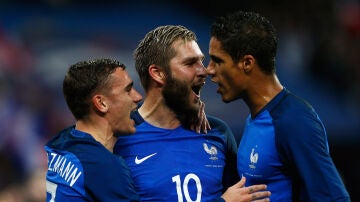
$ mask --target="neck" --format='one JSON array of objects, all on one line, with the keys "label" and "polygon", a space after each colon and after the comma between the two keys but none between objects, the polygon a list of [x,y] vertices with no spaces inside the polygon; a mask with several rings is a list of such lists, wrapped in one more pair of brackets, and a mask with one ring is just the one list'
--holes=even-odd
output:
[{"label": "neck", "polygon": [[262,82],[258,83],[252,84],[252,88],[247,95],[244,99],[245,103],[248,105],[252,117],[255,117],[259,111],[260,111],[279,93],[283,90],[283,87],[279,81],[276,75],[273,75],[266,78],[259,79]]},{"label": "neck", "polygon": [[179,126],[180,126],[180,121],[177,117],[175,113],[165,104],[165,101],[162,95],[153,93],[155,94],[148,93],[145,99],[143,104],[139,109],[138,111],[145,121],[154,126],[162,128],[173,129]]},{"label": "neck", "polygon": [[76,129],[87,133],[91,135],[94,139],[100,143],[111,152],[113,152],[113,149],[117,139],[113,134],[113,133],[110,127],[106,122],[99,120],[78,120],[76,123]]}]

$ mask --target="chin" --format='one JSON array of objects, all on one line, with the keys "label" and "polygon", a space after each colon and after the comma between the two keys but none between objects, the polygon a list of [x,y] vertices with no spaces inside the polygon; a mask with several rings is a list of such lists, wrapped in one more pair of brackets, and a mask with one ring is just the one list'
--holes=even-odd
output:
[{"label": "chin", "polygon": [[232,99],[231,99],[222,95],[222,101],[226,103],[228,103],[234,100]]},{"label": "chin", "polygon": [[233,100],[229,100],[223,99],[221,100],[225,103],[229,103]]}]

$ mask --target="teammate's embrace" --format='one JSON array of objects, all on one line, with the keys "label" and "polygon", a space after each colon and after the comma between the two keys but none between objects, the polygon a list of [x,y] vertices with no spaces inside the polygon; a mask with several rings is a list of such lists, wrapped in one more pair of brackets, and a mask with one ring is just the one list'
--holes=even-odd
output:
[{"label": "teammate's embrace", "polygon": [[45,148],[48,159],[48,169],[46,177],[47,201],[77,201],[140,201],[135,191],[129,170],[122,158],[112,153],[114,145],[118,137],[113,135],[131,134],[135,132],[134,121],[130,119],[130,114],[136,107],[142,97],[133,87],[133,82],[126,71],[125,66],[117,61],[108,59],[96,59],[98,60],[78,62],[70,67],[63,82],[63,92],[68,106],[76,120],[76,125],[65,129],[46,144]]}]

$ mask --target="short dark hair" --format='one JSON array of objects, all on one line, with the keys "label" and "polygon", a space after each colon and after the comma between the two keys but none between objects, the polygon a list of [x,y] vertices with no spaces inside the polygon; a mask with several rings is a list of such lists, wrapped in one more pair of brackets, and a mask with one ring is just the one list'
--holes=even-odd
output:
[{"label": "short dark hair", "polygon": [[150,76],[148,72],[149,66],[153,64],[161,66],[169,74],[169,63],[171,59],[176,55],[175,51],[172,46],[173,42],[179,39],[183,39],[185,41],[197,40],[195,33],[183,26],[179,25],[166,25],[164,26],[160,26],[148,32],[145,36],[140,42],[134,52],[135,64],[136,69],[140,78],[142,85],[145,91],[148,89],[150,81]]},{"label": "short dark hair", "polygon": [[125,65],[116,60],[110,59],[106,59],[102,58],[98,59],[78,62],[70,66],[70,67],[63,81],[63,93],[67,104],[70,110],[74,116],[77,120],[81,119],[88,115],[90,109],[91,97],[95,92],[108,88],[109,76],[118,68],[125,69]]},{"label": "short dark hair", "polygon": [[220,41],[223,50],[229,54],[236,63],[245,55],[253,55],[261,69],[265,73],[275,73],[275,60],[278,40],[276,30],[269,20],[257,13],[251,12],[238,11],[238,12],[231,13],[225,16],[219,17],[214,22],[211,27],[211,36]]}]

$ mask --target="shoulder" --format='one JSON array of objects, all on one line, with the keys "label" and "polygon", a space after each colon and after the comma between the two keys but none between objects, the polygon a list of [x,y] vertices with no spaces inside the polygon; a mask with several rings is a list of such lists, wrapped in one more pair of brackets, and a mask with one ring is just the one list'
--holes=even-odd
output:
[{"label": "shoulder", "polygon": [[72,129],[60,134],[62,137],[54,141],[47,145],[56,150],[61,151],[68,152],[74,155],[81,163],[84,167],[88,167],[97,166],[101,164],[105,165],[112,164],[117,161],[114,155],[100,143],[95,140],[92,136],[86,133]]},{"label": "shoulder", "polygon": [[[86,152],[78,153],[79,158],[81,162],[86,173],[86,177],[88,181],[96,181],[100,179],[107,180],[112,180],[110,181],[121,183],[121,179],[123,180],[129,178],[130,173],[126,164],[122,157],[112,153],[104,148],[104,149],[93,147],[93,149]],[[101,178],[99,178],[99,173],[101,173]]]},{"label": "shoulder", "polygon": [[310,103],[303,99],[287,91],[286,93],[276,106],[275,106],[269,111],[273,119],[275,126],[282,128],[293,129],[301,128],[298,126],[306,126],[304,129],[314,127],[318,127],[322,128],[322,123],[318,115]]},{"label": "shoulder", "polygon": [[83,151],[82,149],[79,153],[78,151],[78,155],[82,160],[90,165],[95,165],[100,164],[112,166],[118,163],[118,160],[116,156],[101,145],[91,144],[93,145],[83,145]]},{"label": "shoulder", "polygon": [[216,117],[207,115],[207,118],[211,127],[211,130],[209,131],[210,135],[212,133],[219,133],[224,136],[227,143],[228,144],[234,144],[235,142],[235,138],[231,129],[228,124],[224,121]]},{"label": "shoulder", "polygon": [[299,118],[306,114],[314,116],[316,113],[314,109],[310,103],[304,99],[300,97],[295,95],[288,91],[287,90],[285,94],[284,95],[279,101],[273,108],[270,113],[274,116],[291,115],[293,115],[293,117],[299,117]]},{"label": "shoulder", "polygon": [[231,130],[230,129],[230,128],[228,124],[224,121],[219,118],[215,117],[216,116],[207,115],[207,118],[212,129],[217,129],[221,131]]},{"label": "shoulder", "polygon": [[290,143],[297,144],[301,141],[302,142],[306,142],[318,140],[322,141],[326,140],[326,133],[325,128],[323,124],[318,115],[312,106],[305,100],[289,92],[288,91],[275,107],[271,109],[270,113],[272,117],[278,143],[282,142],[286,144]]}]

